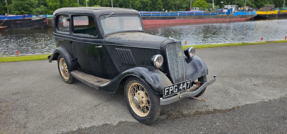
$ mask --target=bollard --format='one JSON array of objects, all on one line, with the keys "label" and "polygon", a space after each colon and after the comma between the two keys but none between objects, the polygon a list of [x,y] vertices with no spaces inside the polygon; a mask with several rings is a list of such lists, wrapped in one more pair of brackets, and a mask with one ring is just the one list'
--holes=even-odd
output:
[{"label": "bollard", "polygon": [[287,38],[287,36],[285,36],[285,41]]},{"label": "bollard", "polygon": [[261,37],[261,41],[263,41],[263,37]]},{"label": "bollard", "polygon": [[19,51],[16,51],[17,56],[19,56]]},{"label": "bollard", "polygon": [[187,41],[185,41],[185,45],[187,45]]}]

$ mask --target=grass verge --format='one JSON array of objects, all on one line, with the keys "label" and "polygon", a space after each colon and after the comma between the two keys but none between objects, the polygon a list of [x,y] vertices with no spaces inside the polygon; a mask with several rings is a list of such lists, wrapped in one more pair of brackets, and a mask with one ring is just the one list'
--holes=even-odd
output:
[{"label": "grass verge", "polygon": [[271,41],[257,42],[241,43],[235,43],[219,44],[214,44],[198,45],[189,45],[181,47],[183,48],[183,50],[189,47],[193,47],[197,49],[204,48],[208,48],[221,47],[236,46],[252,45],[266,44],[271,43],[284,43],[286,42],[287,44],[287,40],[280,40],[276,41]]},{"label": "grass verge", "polygon": [[[259,42],[243,43],[235,43],[219,44],[214,44],[198,45],[192,45],[182,46],[183,50],[187,48],[187,47],[191,47],[191,46],[197,49],[203,48],[207,48],[222,47],[235,46],[252,45],[264,44],[271,43],[287,43],[287,40],[280,40],[278,41],[271,41]],[[47,56],[51,54],[46,54],[44,55],[35,55],[21,56],[5,57],[0,57],[0,63],[6,62],[10,62],[25,61],[43,60],[47,60]]]},{"label": "grass verge", "polygon": [[44,55],[36,55],[20,56],[4,57],[0,57],[0,63],[7,62],[12,62],[23,61],[27,61],[42,60],[47,60],[47,56],[51,54],[46,54]]}]

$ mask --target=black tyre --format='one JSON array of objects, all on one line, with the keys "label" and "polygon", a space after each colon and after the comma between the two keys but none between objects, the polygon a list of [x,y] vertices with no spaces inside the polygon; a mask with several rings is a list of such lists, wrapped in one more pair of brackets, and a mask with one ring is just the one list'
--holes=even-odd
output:
[{"label": "black tyre", "polygon": [[66,60],[60,55],[59,55],[57,60],[58,62],[58,68],[60,75],[65,83],[69,83],[69,84],[74,82],[75,78],[70,74],[70,71],[66,63]]},{"label": "black tyre", "polygon": [[125,85],[124,93],[126,102],[129,110],[133,117],[140,122],[144,124],[150,124],[152,123],[159,117],[160,113],[160,97],[154,94],[152,90],[148,87],[146,83],[140,79],[138,78],[132,77],[127,80],[127,81]]},{"label": "black tyre", "polygon": [[[199,82],[203,84],[203,83],[207,82],[207,80],[206,76],[206,75],[199,78],[198,79]],[[206,88],[204,88],[199,94],[194,97],[199,97],[205,92]]]}]

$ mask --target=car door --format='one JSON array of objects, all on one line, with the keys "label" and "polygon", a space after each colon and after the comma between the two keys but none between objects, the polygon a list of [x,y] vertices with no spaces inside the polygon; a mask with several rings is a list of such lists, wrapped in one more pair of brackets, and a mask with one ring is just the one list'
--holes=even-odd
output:
[{"label": "car door", "polygon": [[67,50],[72,57],[74,58],[74,54],[72,50],[72,44],[69,42],[71,41],[70,37],[71,37],[70,33],[71,29],[70,15],[68,14],[58,14],[56,18],[56,27],[54,31],[55,38],[56,44],[57,47],[61,47]]},{"label": "car door", "polygon": [[102,77],[104,76],[102,65],[101,56],[103,52],[102,47],[102,46],[104,42],[100,35],[98,34],[100,33],[96,23],[96,21],[93,15],[89,15],[75,14],[71,16],[72,22],[72,42],[73,50],[76,56],[76,60],[79,70],[88,74],[90,74],[95,76]]}]

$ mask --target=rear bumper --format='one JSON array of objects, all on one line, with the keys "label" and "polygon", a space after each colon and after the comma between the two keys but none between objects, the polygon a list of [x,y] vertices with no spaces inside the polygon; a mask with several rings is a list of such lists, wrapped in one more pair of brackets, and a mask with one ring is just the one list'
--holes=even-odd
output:
[{"label": "rear bumper", "polygon": [[177,95],[167,98],[160,98],[160,105],[167,105],[178,101],[184,98],[193,97],[197,95],[208,86],[212,84],[216,81],[216,76],[213,77],[215,78],[213,78],[209,81],[208,81],[201,86],[195,91],[191,92],[187,92],[179,93]]}]

